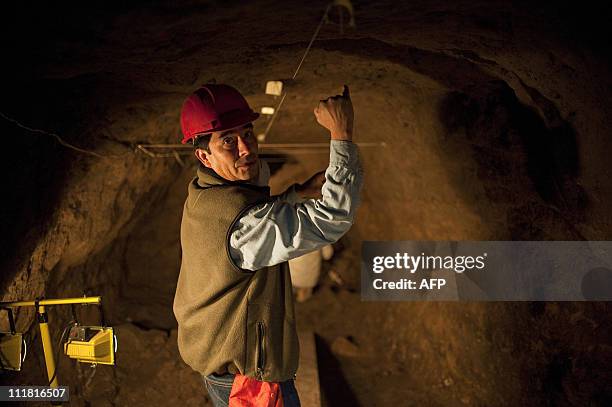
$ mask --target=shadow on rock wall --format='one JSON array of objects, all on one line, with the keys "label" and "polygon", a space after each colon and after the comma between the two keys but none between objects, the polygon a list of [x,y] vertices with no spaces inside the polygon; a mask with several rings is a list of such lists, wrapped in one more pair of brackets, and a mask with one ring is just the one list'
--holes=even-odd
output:
[{"label": "shadow on rock wall", "polygon": [[[577,181],[579,167],[576,134],[570,124],[562,120],[553,106],[539,95],[538,101],[545,107],[548,124],[531,108],[520,103],[512,89],[504,81],[487,81],[456,91],[449,92],[440,105],[440,120],[448,132],[447,137],[441,141],[441,151],[447,154],[454,154],[456,145],[467,145],[472,157],[478,166],[477,175],[484,187],[490,202],[500,205],[511,203],[506,215],[512,240],[533,240],[550,239],[585,240],[573,224],[586,220],[584,213],[588,203],[588,196]],[[459,174],[451,174],[451,179],[460,184]],[[466,194],[463,199],[470,200],[470,196]],[[530,92],[536,96],[535,89]],[[475,207],[479,202],[472,202]]]}]

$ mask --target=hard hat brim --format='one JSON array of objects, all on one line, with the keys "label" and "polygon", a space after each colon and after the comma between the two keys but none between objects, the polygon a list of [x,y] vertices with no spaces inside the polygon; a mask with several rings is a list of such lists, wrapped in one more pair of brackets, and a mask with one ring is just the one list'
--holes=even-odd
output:
[{"label": "hard hat brim", "polygon": [[210,134],[210,133],[229,130],[246,125],[248,123],[252,122],[256,120],[260,117],[260,114],[252,111],[248,115],[244,115],[241,117],[237,117],[232,120],[226,120],[218,126],[208,130],[205,132],[189,137],[184,137],[181,144],[185,144],[195,137],[206,134]]}]

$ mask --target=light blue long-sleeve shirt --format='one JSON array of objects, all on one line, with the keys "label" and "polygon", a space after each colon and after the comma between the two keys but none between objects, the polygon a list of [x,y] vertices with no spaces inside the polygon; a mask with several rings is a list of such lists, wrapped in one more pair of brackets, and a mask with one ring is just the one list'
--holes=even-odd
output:
[{"label": "light blue long-sleeve shirt", "polygon": [[[348,231],[354,221],[363,179],[357,146],[353,142],[334,140],[330,142],[330,162],[325,174],[325,182],[322,188],[322,198],[301,201],[292,187],[268,203],[257,205],[247,211],[236,223],[230,237],[230,255],[237,265],[243,269],[254,270],[280,263],[307,253],[338,240]],[[267,185],[269,178],[269,170],[263,162],[256,184]]]}]

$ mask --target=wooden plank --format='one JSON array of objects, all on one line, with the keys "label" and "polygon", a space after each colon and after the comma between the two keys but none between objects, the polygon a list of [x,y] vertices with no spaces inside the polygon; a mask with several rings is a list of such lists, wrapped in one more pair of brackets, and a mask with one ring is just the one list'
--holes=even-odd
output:
[{"label": "wooden plank", "polygon": [[321,407],[320,388],[316,349],[314,333],[310,331],[299,331],[298,334],[300,346],[300,360],[295,384],[299,395],[302,407]]}]

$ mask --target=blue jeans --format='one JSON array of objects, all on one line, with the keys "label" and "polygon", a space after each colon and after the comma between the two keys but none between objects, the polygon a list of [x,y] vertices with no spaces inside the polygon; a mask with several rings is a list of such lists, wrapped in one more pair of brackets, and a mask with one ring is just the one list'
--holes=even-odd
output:
[{"label": "blue jeans", "polygon": [[[212,402],[215,407],[228,407],[231,390],[234,379],[234,374],[218,375],[213,374],[208,376],[203,376],[203,380]],[[280,384],[281,392],[283,399],[284,407],[300,407],[300,401],[292,379],[281,383]]]}]

